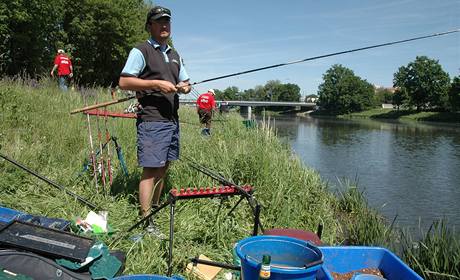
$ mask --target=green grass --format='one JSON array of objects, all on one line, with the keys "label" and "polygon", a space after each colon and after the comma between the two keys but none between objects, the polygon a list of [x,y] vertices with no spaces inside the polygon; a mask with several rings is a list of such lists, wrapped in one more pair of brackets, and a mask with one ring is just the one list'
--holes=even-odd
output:
[{"label": "green grass", "polygon": [[[109,223],[119,231],[126,230],[138,220],[137,186],[141,175],[136,163],[135,121],[126,119],[108,119],[108,126],[112,134],[117,136],[124,152],[130,173],[129,179],[124,177],[114,157],[115,176],[112,195],[105,195],[100,188],[98,193],[89,175],[74,185],[75,177],[90,152],[86,119],[82,114],[70,115],[71,110],[85,106],[81,93],[72,92],[62,93],[52,84],[40,83],[36,88],[19,81],[1,80],[0,85],[1,118],[0,135],[1,152],[86,198],[109,211]],[[332,210],[335,197],[325,190],[325,185],[314,171],[305,168],[299,159],[293,155],[287,147],[280,143],[270,128],[264,126],[254,129],[245,129],[238,115],[228,115],[224,121],[214,121],[213,135],[210,139],[201,137],[195,109],[184,106],[180,111],[181,119],[181,153],[214,170],[238,184],[252,184],[255,188],[255,196],[262,205],[261,219],[265,228],[280,227],[294,227],[314,231],[320,221],[325,227],[323,238],[326,243],[334,243],[339,226]],[[250,210],[246,202],[242,202],[230,217],[226,215],[239,198],[235,197],[224,202],[219,212],[220,200],[207,199],[178,201],[175,219],[174,273],[183,273],[188,258],[202,253],[217,261],[231,262],[231,247],[237,241],[250,235],[252,231],[252,220]],[[85,217],[89,210],[69,196],[2,160],[0,164],[1,205],[34,214],[71,219],[77,216]],[[149,273],[166,274],[167,243],[147,236],[138,244],[126,239],[116,244],[117,248],[129,253],[125,273]],[[192,169],[183,161],[177,161],[171,167],[167,180],[167,187],[196,187],[216,185],[216,182]],[[109,91],[92,89],[84,92],[88,104],[110,100]],[[168,210],[162,210],[157,217],[163,232],[168,233],[169,215]],[[93,140],[97,143],[97,131],[94,116],[91,123]],[[121,111],[126,104],[120,104],[109,109]],[[105,128],[102,117],[99,124],[103,133]],[[110,245],[111,238],[104,237],[103,241]],[[132,234],[143,232],[135,229]]]},{"label": "green grass", "polygon": [[[315,231],[319,222],[324,225],[322,240],[327,244],[385,244],[392,239],[393,229],[373,210],[368,207],[361,193],[352,187],[337,196],[327,191],[327,185],[316,172],[304,166],[288,147],[277,139],[273,129],[264,123],[253,129],[246,129],[237,114],[224,115],[213,123],[212,138],[201,137],[195,108],[183,106],[180,110],[181,124],[181,154],[220,173],[237,184],[249,184],[255,187],[255,196],[262,206],[261,221],[265,228],[281,227],[296,228]],[[12,80],[2,79],[0,83],[0,138],[1,152],[107,210],[110,224],[120,234],[134,224],[138,219],[137,191],[141,170],[137,166],[135,121],[128,119],[108,119],[107,126],[110,133],[118,138],[123,150],[130,174],[128,178],[123,175],[112,149],[114,180],[110,195],[104,192],[100,186],[97,191],[89,173],[80,180],[75,180],[90,152],[87,122],[83,114],[69,115],[70,111],[88,104],[110,100],[109,91],[104,89],[88,89],[78,92],[61,93],[51,81],[35,83],[25,80]],[[235,197],[223,201],[212,199],[182,200],[176,203],[173,273],[184,274],[188,258],[203,254],[215,261],[232,263],[232,244],[251,234],[253,224],[249,206],[244,200],[231,216],[227,215],[239,198]],[[12,208],[33,214],[70,219],[85,217],[90,210],[72,197],[0,159],[0,204]],[[138,243],[126,238],[112,245],[114,237],[102,236],[101,240],[115,249],[123,250],[127,255],[125,274],[146,273],[166,275],[168,242],[145,236]],[[185,187],[203,187],[216,185],[215,181],[191,168],[184,160],[173,162],[166,181],[167,189]],[[155,215],[164,233],[169,233],[169,213],[167,208]],[[94,143],[98,143],[95,117],[91,117],[92,134]],[[110,111],[121,111],[129,104],[120,104],[110,107]],[[102,117],[98,122],[103,135],[106,125]],[[132,234],[143,233],[142,229],[134,229]],[[437,272],[445,273],[439,265]],[[164,200],[168,197],[165,191]]]},{"label": "green grass", "polygon": [[443,279],[460,279],[460,244],[459,233],[456,233],[454,229],[448,229],[442,220],[434,223],[426,232],[420,232],[423,238],[419,240],[414,240],[410,234],[403,234],[404,250],[404,260],[409,265],[418,273],[426,279],[442,280]]}]

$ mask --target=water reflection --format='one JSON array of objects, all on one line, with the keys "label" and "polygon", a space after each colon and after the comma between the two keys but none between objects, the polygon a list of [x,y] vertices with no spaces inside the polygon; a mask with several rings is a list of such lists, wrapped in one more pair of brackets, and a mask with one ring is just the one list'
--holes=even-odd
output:
[{"label": "water reflection", "polygon": [[324,179],[328,180],[333,190],[338,187],[339,179],[347,178],[358,181],[359,186],[363,188],[370,204],[379,210],[391,220],[396,214],[400,225],[417,227],[419,217],[424,228],[436,219],[447,218],[450,225],[460,226],[460,207],[456,205],[460,198],[460,126],[456,125],[407,123],[395,121],[390,121],[327,119],[292,117],[277,117],[273,123],[277,130],[278,136],[287,141],[304,162],[320,172]]}]

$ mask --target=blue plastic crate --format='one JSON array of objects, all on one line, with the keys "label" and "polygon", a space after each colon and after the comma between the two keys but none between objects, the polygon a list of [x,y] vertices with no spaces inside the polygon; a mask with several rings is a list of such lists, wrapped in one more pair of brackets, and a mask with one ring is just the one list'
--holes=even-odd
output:
[{"label": "blue plastic crate", "polygon": [[58,218],[50,218],[42,216],[29,214],[12,209],[0,206],[0,223],[7,224],[15,220],[34,224],[46,227],[64,231],[68,230],[70,226],[70,222],[66,220]]},{"label": "blue plastic crate", "polygon": [[25,213],[21,212],[8,208],[0,206],[0,222],[4,223],[8,223],[14,220],[22,214],[24,214]]},{"label": "blue plastic crate", "polygon": [[394,254],[390,251],[384,248],[378,247],[348,246],[337,246],[335,247],[317,247],[322,251],[324,259],[323,268],[324,275],[323,275],[317,279],[333,279],[329,272],[345,273],[365,268],[378,268],[384,275],[387,280],[423,280],[423,278],[421,277],[410,268]]}]

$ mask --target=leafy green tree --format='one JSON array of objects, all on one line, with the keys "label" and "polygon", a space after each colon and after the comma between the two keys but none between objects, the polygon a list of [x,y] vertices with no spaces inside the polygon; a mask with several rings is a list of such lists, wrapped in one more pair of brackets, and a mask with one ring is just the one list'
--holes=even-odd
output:
[{"label": "leafy green tree", "polygon": [[299,102],[301,97],[300,92],[300,88],[298,85],[290,83],[286,83],[288,84],[281,84],[277,86],[276,91],[276,101]]},{"label": "leafy green tree", "polygon": [[233,86],[234,87],[229,87],[222,91],[218,90],[215,91],[216,95],[215,96],[216,100],[238,100],[240,95],[239,93],[239,89],[237,87]]},{"label": "leafy green tree", "polygon": [[396,105],[398,110],[400,109],[401,105],[406,104],[408,99],[409,98],[406,90],[405,89],[397,88],[394,94],[393,93],[392,101],[393,105]]},{"label": "leafy green tree", "polygon": [[103,85],[108,85],[112,83],[117,83],[118,78],[130,49],[140,42],[148,38],[148,34],[142,30],[148,8],[143,1],[135,0],[106,0],[74,1],[69,0],[66,7],[63,25],[67,33],[67,42],[70,47],[74,62],[75,71],[80,83],[88,85],[94,84]]},{"label": "leafy green tree", "polygon": [[374,100],[376,106],[379,106],[383,103],[392,103],[393,101],[393,93],[390,89],[386,88],[375,88]]},{"label": "leafy green tree", "polygon": [[353,71],[341,65],[336,64],[326,71],[326,72],[323,76],[323,82],[319,87],[318,93],[319,97],[318,104],[321,108],[333,114],[342,114],[361,111],[371,108],[373,103],[374,86],[366,81],[355,75]]},{"label": "leafy green tree", "polygon": [[241,96],[242,99],[246,100],[261,101],[268,100],[266,94],[265,90],[263,86],[261,86],[259,85],[252,89],[248,89],[243,92]]},{"label": "leafy green tree", "polygon": [[460,110],[460,76],[456,76],[458,77],[454,77],[453,81],[452,81],[449,93],[449,102],[451,111],[455,112]]},{"label": "leafy green tree", "polygon": [[393,82],[395,87],[398,87],[407,92],[408,97],[407,101],[407,105],[411,107],[414,106],[419,111],[426,108],[431,108],[435,107],[445,109],[447,108],[448,98],[448,92],[450,85],[450,79],[448,73],[445,72],[437,60],[430,59],[425,56],[417,56],[415,60],[407,65],[399,68],[398,72],[395,72]]},{"label": "leafy green tree", "polygon": [[9,75],[26,74],[33,77],[47,75],[52,67],[54,57],[58,48],[63,48],[69,53],[73,61],[76,77],[79,82],[85,84],[109,85],[117,80],[130,49],[148,36],[143,29],[144,19],[150,5],[142,0],[9,0],[0,2],[0,75]]},{"label": "leafy green tree", "polygon": [[52,44],[60,39],[59,38],[62,34],[62,27],[60,23],[62,19],[63,4],[63,0],[10,0],[8,1],[0,1],[0,74],[12,75],[21,74],[26,74],[33,76],[47,72],[52,68],[52,59],[56,51]]}]

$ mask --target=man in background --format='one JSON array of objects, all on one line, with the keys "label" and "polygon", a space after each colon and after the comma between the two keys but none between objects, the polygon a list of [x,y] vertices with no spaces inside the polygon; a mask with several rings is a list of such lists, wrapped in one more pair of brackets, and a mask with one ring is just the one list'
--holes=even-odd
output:
[{"label": "man in background", "polygon": [[54,60],[54,65],[51,71],[51,77],[54,77],[54,72],[57,68],[58,72],[58,83],[61,90],[67,91],[69,82],[70,80],[73,76],[73,69],[72,65],[71,60],[65,53],[63,49],[59,49],[56,56]]},{"label": "man in background", "polygon": [[197,112],[199,116],[199,120],[203,127],[202,131],[202,135],[210,136],[211,134],[211,123],[213,112],[214,111],[216,107],[215,100],[214,95],[215,97],[215,93],[213,89],[209,89],[208,92],[201,94],[198,98],[196,102],[197,106]]}]

